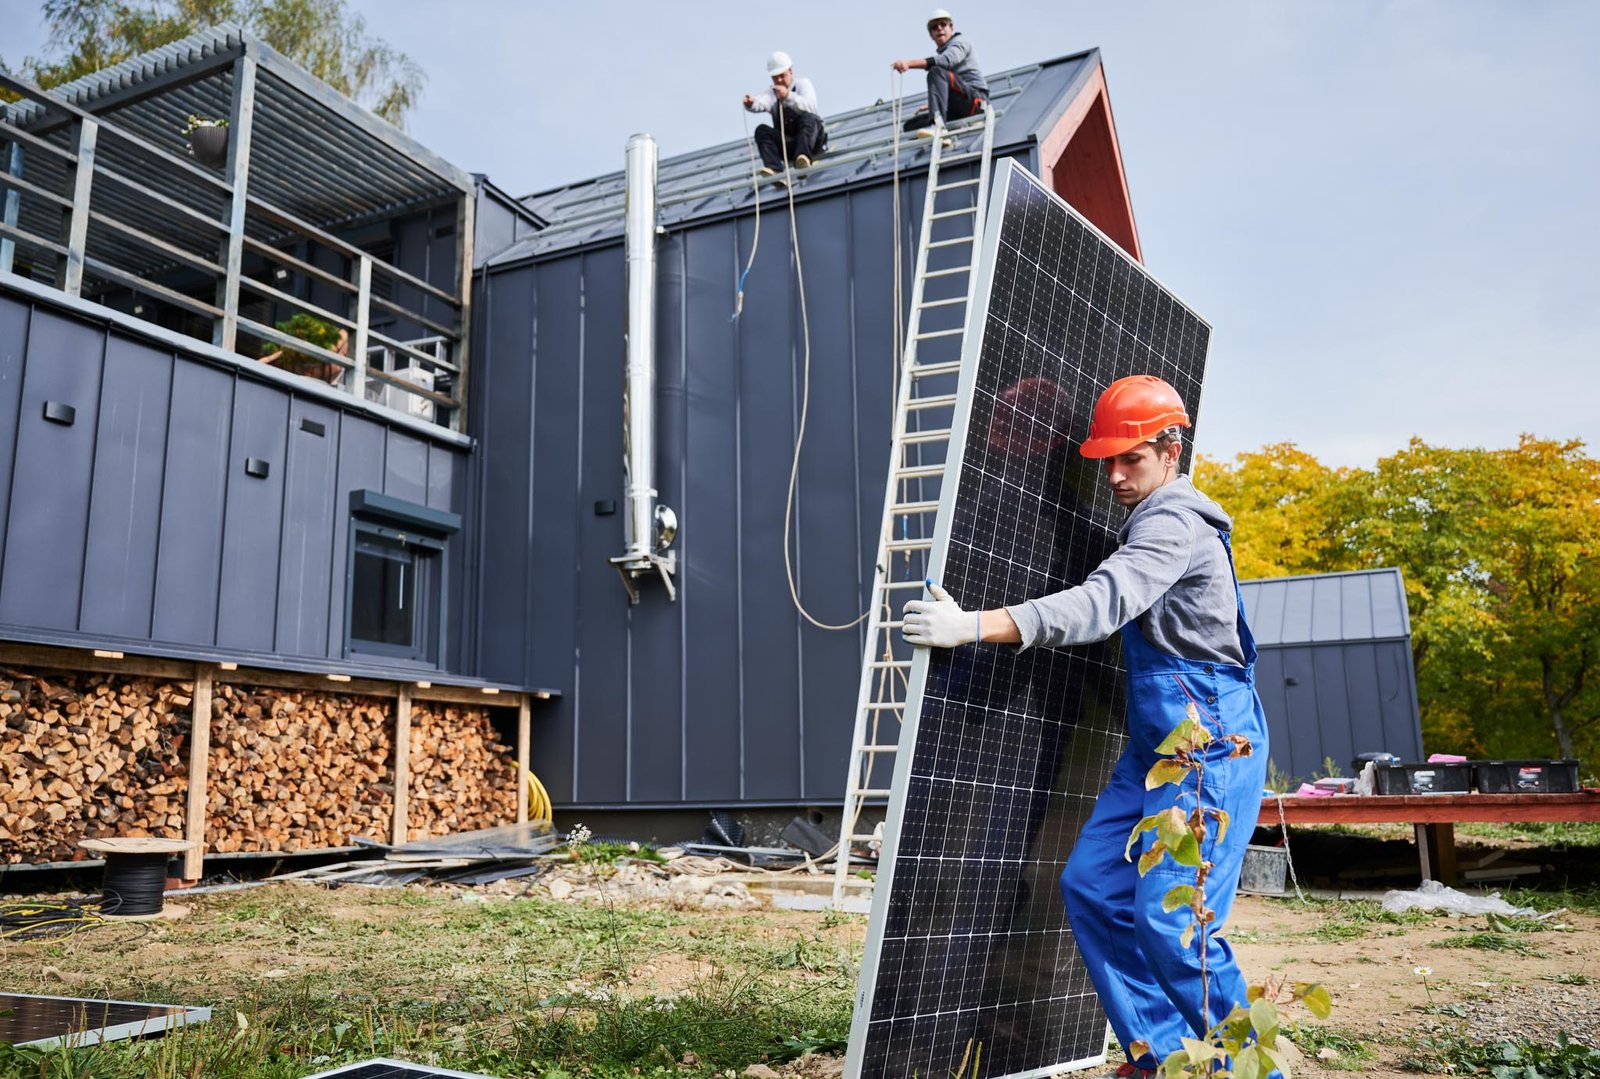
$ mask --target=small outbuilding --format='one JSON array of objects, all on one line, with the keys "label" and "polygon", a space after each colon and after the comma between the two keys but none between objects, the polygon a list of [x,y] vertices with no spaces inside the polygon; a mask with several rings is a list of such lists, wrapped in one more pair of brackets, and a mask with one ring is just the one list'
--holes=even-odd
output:
[{"label": "small outbuilding", "polygon": [[1331,758],[1346,775],[1357,753],[1386,751],[1407,760],[1422,760],[1423,748],[1404,585],[1399,568],[1240,581],[1247,618],[1258,645],[1257,685],[1269,721],[1270,758],[1280,772],[1304,780],[1324,770],[1324,760]]}]

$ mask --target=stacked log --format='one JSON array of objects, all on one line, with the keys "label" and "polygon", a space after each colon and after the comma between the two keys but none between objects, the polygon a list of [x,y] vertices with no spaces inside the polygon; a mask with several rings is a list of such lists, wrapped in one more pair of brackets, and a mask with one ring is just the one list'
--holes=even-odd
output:
[{"label": "stacked log", "polygon": [[0,863],[75,861],[86,856],[77,846],[79,839],[106,836],[183,837],[192,683],[158,682],[148,678],[62,673],[45,676],[0,669]]},{"label": "stacked log", "polygon": [[378,698],[340,696],[326,693],[221,685],[214,690],[207,806],[209,849],[214,852],[255,851],[291,851],[348,845],[355,835],[388,842],[393,811],[393,722],[391,702]]},{"label": "stacked log", "polygon": [[502,742],[491,723],[486,709],[417,702],[412,711],[409,799],[407,818],[409,840],[507,824],[517,820],[517,765],[514,752]]}]

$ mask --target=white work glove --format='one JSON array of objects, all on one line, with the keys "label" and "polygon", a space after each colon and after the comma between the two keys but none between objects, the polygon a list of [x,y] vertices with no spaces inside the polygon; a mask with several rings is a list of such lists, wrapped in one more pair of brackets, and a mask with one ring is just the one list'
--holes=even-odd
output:
[{"label": "white work glove", "polygon": [[906,641],[917,646],[948,648],[975,642],[979,639],[979,611],[963,611],[944,589],[930,579],[925,584],[934,600],[909,600],[904,609],[902,633]]}]

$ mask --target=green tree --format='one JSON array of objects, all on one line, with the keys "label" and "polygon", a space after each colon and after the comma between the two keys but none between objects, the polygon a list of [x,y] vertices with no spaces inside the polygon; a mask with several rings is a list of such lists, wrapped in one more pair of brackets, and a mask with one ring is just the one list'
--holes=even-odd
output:
[{"label": "green tree", "polygon": [[349,10],[345,0],[113,0],[42,0],[43,15],[50,28],[46,57],[28,57],[19,64],[23,76],[48,89],[176,40],[199,29],[222,22],[236,22],[340,92],[399,126],[417,102],[425,77],[414,60],[369,33],[362,15]]}]

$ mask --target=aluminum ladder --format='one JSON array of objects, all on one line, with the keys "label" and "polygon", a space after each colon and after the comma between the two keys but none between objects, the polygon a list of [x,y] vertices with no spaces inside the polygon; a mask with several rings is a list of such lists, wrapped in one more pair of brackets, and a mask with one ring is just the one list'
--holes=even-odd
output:
[{"label": "aluminum ladder", "polygon": [[[904,602],[922,595],[956,397],[955,386],[977,278],[976,265],[990,183],[994,134],[1000,114],[988,109],[978,117],[950,124],[947,138],[933,138],[911,293],[908,326],[899,370],[887,486],[875,568],[835,869],[833,905],[840,910],[851,894],[870,894],[873,880],[851,874],[850,848],[874,841],[876,835],[858,831],[859,818],[867,801],[887,798],[911,666],[911,648],[898,638]],[[976,161],[978,175],[941,184],[942,168]]]}]

